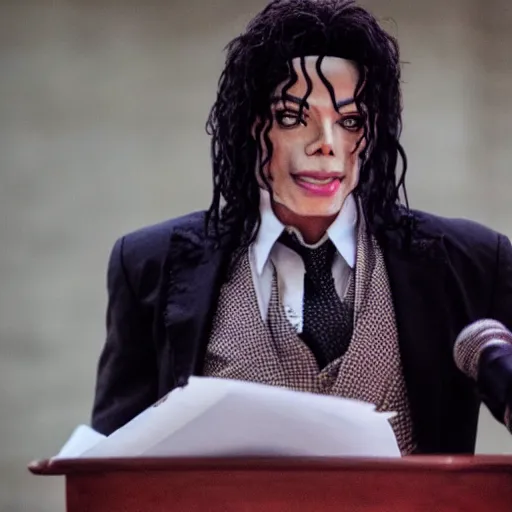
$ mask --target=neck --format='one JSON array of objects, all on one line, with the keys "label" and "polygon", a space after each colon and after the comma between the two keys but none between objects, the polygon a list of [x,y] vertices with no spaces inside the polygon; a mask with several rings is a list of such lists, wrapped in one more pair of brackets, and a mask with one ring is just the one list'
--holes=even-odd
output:
[{"label": "neck", "polygon": [[296,228],[301,234],[304,240],[308,244],[316,244],[324,235],[329,227],[335,219],[337,215],[325,216],[301,216],[294,213],[283,205],[275,203],[273,209],[276,216],[284,225]]}]

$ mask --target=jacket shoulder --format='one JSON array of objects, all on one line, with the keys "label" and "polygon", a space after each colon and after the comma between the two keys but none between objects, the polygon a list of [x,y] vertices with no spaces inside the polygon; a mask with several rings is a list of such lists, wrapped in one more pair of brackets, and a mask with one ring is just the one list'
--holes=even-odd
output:
[{"label": "jacket shoulder", "polygon": [[494,230],[478,222],[463,218],[455,218],[445,217],[417,210],[412,212],[417,220],[418,231],[423,235],[435,237],[442,236],[448,249],[460,250],[466,253],[472,253],[476,251],[496,251],[501,234]]},{"label": "jacket shoulder", "polygon": [[155,292],[165,286],[167,271],[168,258],[171,248],[172,235],[178,231],[184,232],[197,239],[204,238],[204,231],[205,211],[199,211],[141,228],[128,233],[118,238],[111,252],[108,268],[108,279],[109,283],[117,282],[116,276],[121,274],[134,294],[142,301],[152,303]]},{"label": "jacket shoulder", "polygon": [[170,219],[129,232],[120,238],[123,248],[123,258],[128,263],[135,263],[141,260],[161,260],[165,258],[169,250],[171,235],[177,231],[186,231],[197,237],[201,237],[204,230],[204,226],[206,211],[198,211]]}]

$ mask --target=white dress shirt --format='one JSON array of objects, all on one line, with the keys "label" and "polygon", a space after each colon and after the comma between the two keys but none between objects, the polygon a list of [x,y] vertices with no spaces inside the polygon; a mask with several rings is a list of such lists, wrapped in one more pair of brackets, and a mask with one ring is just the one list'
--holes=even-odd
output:
[{"label": "white dress shirt", "polygon": [[[290,229],[281,223],[275,215],[271,205],[270,194],[262,189],[260,202],[261,224],[255,240],[249,248],[249,257],[252,277],[262,319],[266,321],[272,288],[273,270],[275,266],[280,300],[283,306],[286,316],[298,333],[302,333],[303,325],[304,265],[302,258],[294,251],[277,241],[284,229]],[[304,244],[309,247],[316,247],[329,238],[337,250],[334,260],[332,269],[336,292],[342,299],[345,294],[351,272],[355,264],[357,237],[356,229],[357,221],[357,206],[353,196],[349,195],[345,201],[340,212],[321,240],[313,246]]]}]

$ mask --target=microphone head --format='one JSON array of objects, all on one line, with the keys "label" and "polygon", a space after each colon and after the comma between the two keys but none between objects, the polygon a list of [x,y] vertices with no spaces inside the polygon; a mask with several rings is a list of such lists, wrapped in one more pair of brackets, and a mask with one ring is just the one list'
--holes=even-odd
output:
[{"label": "microphone head", "polygon": [[479,362],[483,350],[491,346],[503,344],[512,344],[512,333],[501,323],[495,320],[487,319],[482,319],[471,324],[462,330],[456,340],[454,345],[453,354],[456,366],[466,375],[476,381],[478,376]]}]

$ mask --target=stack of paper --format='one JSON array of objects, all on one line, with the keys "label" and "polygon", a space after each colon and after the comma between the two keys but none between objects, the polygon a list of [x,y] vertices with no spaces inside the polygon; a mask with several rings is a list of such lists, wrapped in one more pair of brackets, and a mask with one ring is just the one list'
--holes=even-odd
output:
[{"label": "stack of paper", "polygon": [[84,426],[78,427],[56,458],[155,457],[302,456],[329,457],[352,456],[381,457],[400,457],[400,452],[389,419],[393,414],[376,412],[373,405],[343,398],[293,391],[276,387],[240,381],[192,376],[185,387],[174,390],[164,398],[108,437],[103,436]]}]

